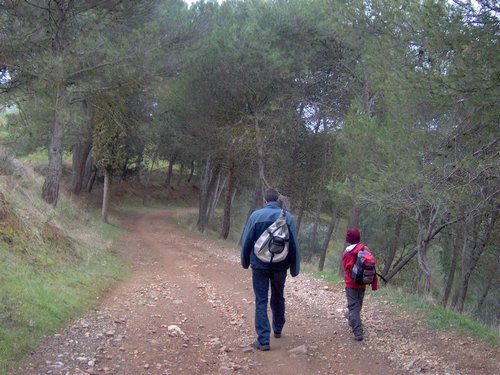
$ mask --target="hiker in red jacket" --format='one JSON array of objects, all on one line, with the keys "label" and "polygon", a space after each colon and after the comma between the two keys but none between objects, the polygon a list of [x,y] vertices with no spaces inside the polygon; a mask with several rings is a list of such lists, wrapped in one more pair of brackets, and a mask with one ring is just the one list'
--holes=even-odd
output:
[{"label": "hiker in red jacket", "polygon": [[[346,313],[346,317],[354,335],[355,340],[359,341],[363,340],[363,326],[361,320],[361,312],[366,286],[365,284],[357,284],[352,276],[352,270],[357,258],[357,252],[361,249],[366,246],[360,242],[360,232],[358,228],[353,227],[348,229],[346,235],[346,242],[349,244],[343,252],[342,265],[344,273],[344,279],[346,287],[346,292],[348,312]],[[372,290],[377,290],[377,275],[371,285]]]}]

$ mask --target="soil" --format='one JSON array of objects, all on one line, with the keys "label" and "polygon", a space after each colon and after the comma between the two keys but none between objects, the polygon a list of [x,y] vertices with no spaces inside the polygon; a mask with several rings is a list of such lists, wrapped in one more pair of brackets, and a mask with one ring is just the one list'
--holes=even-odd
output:
[{"label": "soil", "polygon": [[75,320],[54,335],[46,338],[31,355],[28,362],[12,375],[57,374],[175,375],[180,374],[271,374],[275,375],[344,374],[499,374],[500,350],[470,337],[459,337],[447,332],[430,331],[419,322],[418,316],[402,312],[389,303],[371,298],[373,292],[367,291],[362,315],[365,328],[365,339],[360,342],[354,340],[344,317],[345,298],[342,284],[315,280],[306,274],[287,278],[286,292],[287,320],[281,339],[271,338],[271,350],[266,352],[252,350],[250,345],[254,338],[254,299],[251,284],[251,271],[242,269],[239,263],[239,251],[234,244],[209,238],[182,228],[174,222],[176,210],[150,210],[119,215],[121,222],[128,230],[123,239],[119,251],[131,264],[130,276],[107,295],[97,310]]}]

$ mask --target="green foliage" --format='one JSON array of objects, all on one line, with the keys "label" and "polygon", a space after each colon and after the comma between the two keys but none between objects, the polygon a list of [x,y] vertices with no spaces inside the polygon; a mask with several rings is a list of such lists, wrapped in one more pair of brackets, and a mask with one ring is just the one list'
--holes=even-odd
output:
[{"label": "green foliage", "polygon": [[93,130],[93,155],[97,166],[104,170],[115,171],[124,169],[127,161],[127,138],[131,129],[135,126],[134,119],[127,110],[127,105],[124,97],[119,97],[108,95],[100,95],[95,98],[95,110],[93,120],[94,125]]},{"label": "green foliage", "polygon": [[[492,11],[492,2],[388,0],[367,1],[303,0],[199,2],[189,7],[183,1],[108,2],[100,7],[73,1],[67,14],[44,14],[44,10],[25,2],[14,2],[0,9],[2,23],[0,64],[12,69],[12,81],[2,85],[2,104],[19,103],[20,113],[8,118],[9,140],[18,153],[32,152],[49,141],[55,114],[65,121],[67,145],[76,139],[90,139],[91,130],[99,167],[117,172],[133,168],[164,166],[166,160],[184,166],[196,161],[200,178],[206,164],[208,176],[224,174],[229,164],[234,166],[234,185],[240,199],[252,199],[258,167],[264,169],[267,181],[288,195],[295,209],[304,209],[307,217],[322,198],[325,213],[334,204],[344,224],[356,207],[367,242],[386,260],[398,218],[404,223],[393,264],[420,243],[420,263],[410,262],[407,280],[394,280],[402,285],[412,285],[420,269],[432,275],[431,296],[441,297],[451,262],[446,260],[451,252],[440,244],[442,233],[474,233],[473,224],[479,228],[478,243],[498,243],[496,227],[486,225],[498,208],[498,105],[499,95],[498,12]],[[486,314],[483,302],[498,296],[478,274],[477,267],[495,268],[482,258],[495,256],[491,247],[472,246],[473,238],[469,238],[458,262],[452,294],[468,289],[466,310]],[[470,285],[460,285],[456,280],[470,274]],[[50,19],[58,20],[63,32],[51,28]],[[335,254],[326,264],[338,261]],[[215,225],[223,222],[216,214]]]}]

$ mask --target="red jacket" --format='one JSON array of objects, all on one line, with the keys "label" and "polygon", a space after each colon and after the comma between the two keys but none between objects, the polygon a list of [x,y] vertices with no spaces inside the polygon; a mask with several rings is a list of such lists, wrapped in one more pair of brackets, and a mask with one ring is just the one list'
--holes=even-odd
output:
[{"label": "red jacket", "polygon": [[[352,277],[351,273],[356,260],[357,254],[359,250],[366,246],[360,242],[361,243],[351,245],[346,248],[343,253],[342,261],[342,265],[344,273],[344,280],[347,288],[360,288],[364,289],[367,285],[357,284]],[[378,278],[375,274],[374,282],[370,285],[372,290],[378,290]]]}]

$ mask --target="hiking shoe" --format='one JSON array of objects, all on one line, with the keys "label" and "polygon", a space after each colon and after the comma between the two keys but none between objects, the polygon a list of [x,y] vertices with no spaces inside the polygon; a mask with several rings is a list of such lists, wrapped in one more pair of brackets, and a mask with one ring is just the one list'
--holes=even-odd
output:
[{"label": "hiking shoe", "polygon": [[270,349],[270,345],[268,344],[261,344],[257,339],[252,343],[252,347],[255,349],[262,351],[269,351]]},{"label": "hiking shoe", "polygon": [[362,335],[358,335],[353,338],[357,341],[361,341],[363,340],[363,336]]},{"label": "hiking shoe", "polygon": [[281,338],[281,333],[276,333],[275,331],[274,336],[276,338]]}]

